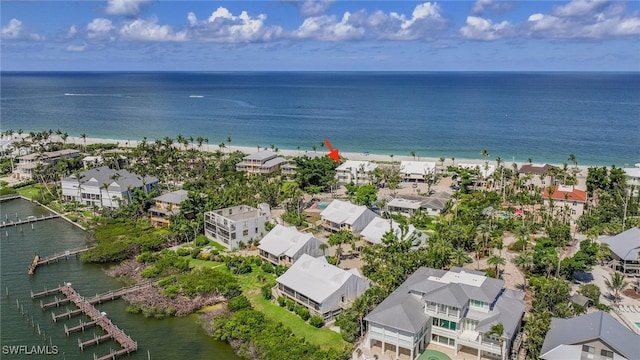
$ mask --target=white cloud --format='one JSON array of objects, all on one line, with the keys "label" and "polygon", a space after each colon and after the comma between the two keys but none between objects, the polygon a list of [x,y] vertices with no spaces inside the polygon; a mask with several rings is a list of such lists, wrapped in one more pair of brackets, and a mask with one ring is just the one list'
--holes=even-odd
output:
[{"label": "white cloud", "polygon": [[[589,1],[590,8],[585,5],[583,1],[574,1],[559,13],[567,16],[546,15],[538,13],[530,15],[526,26],[527,36],[538,38],[584,39],[601,39],[617,37],[636,36],[640,35],[640,17],[637,13],[631,16],[624,16],[624,12],[620,12],[620,7],[616,5],[600,9],[602,12],[594,12],[595,6]],[[576,5],[568,6],[579,2],[582,7]],[[586,14],[581,17],[576,14]]]},{"label": "white cloud", "polygon": [[190,12],[188,15],[189,27],[186,34],[190,40],[197,41],[206,41],[236,43],[243,42],[249,42],[266,41],[279,38],[283,31],[281,27],[277,26],[269,26],[265,25],[266,15],[260,14],[254,17],[250,16],[246,11],[242,11],[239,15],[233,15],[227,8],[220,7],[211,14],[207,20],[199,21],[194,13]]},{"label": "white cloud", "polygon": [[404,15],[393,12],[386,14],[381,11],[376,11],[367,19],[367,23],[378,38],[394,40],[412,40],[424,38],[430,38],[441,31],[446,29],[449,25],[448,21],[441,15],[441,7],[436,3],[427,2],[416,6],[410,18]]},{"label": "white cloud", "polygon": [[44,37],[34,32],[31,32],[20,20],[13,18],[9,22],[6,26],[1,29],[1,38],[8,40],[24,40],[39,41],[44,40]]},{"label": "white cloud", "polygon": [[365,34],[365,29],[351,21],[351,13],[345,12],[341,20],[338,22],[335,16],[324,15],[308,18],[301,24],[297,30],[293,32],[293,36],[297,38],[310,39],[308,38],[324,41],[335,41],[354,40],[362,38]]},{"label": "white cloud", "polygon": [[138,15],[142,10],[146,6],[154,0],[109,0],[105,9],[105,13],[112,15],[119,15],[129,17],[134,17]]},{"label": "white cloud", "polygon": [[498,12],[503,12],[511,9],[512,7],[511,3],[502,1],[488,0],[476,0],[476,1],[471,11],[471,16],[480,16],[484,15],[487,10]]},{"label": "white cloud", "polygon": [[565,5],[555,7],[552,13],[552,15],[560,17],[567,17],[584,16],[593,15],[602,8],[611,2],[608,0],[574,0]]},{"label": "white cloud", "polygon": [[65,49],[66,51],[71,52],[82,52],[86,50],[87,49],[87,45],[86,43],[81,45],[77,45],[71,44],[73,45],[68,45]]},{"label": "white cloud", "polygon": [[137,19],[127,23],[122,26],[119,31],[123,38],[129,40],[158,42],[173,41],[186,41],[186,32],[174,32],[169,25],[159,25],[156,18],[149,19],[151,20]]},{"label": "white cloud", "polygon": [[102,18],[94,18],[87,26],[87,34],[88,38],[93,39],[107,39],[116,40],[113,37],[112,32],[115,28],[113,24],[110,20]]},{"label": "white cloud", "polygon": [[463,38],[475,40],[495,40],[510,36],[513,34],[513,26],[509,21],[504,21],[494,24],[491,20],[473,16],[467,16],[466,25],[459,30]]},{"label": "white cloud", "polygon": [[300,8],[300,13],[304,16],[318,16],[324,13],[330,6],[335,0],[305,0],[302,4]]},{"label": "white cloud", "polygon": [[73,38],[77,35],[78,31],[75,25],[71,25],[67,33],[67,38]]}]

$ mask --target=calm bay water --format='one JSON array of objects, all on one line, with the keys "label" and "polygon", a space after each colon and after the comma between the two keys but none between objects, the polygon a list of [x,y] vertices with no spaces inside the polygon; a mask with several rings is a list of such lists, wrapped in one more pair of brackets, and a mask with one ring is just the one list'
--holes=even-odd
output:
[{"label": "calm bay water", "polygon": [[[87,244],[87,237],[83,231],[61,219],[55,219],[35,223],[33,229],[28,225],[1,229],[0,238],[1,273],[0,334],[1,347],[15,345],[38,346],[53,345],[57,347],[57,355],[10,355],[3,352],[0,359],[92,359],[94,353],[99,356],[107,354],[111,348],[119,348],[115,342],[107,342],[86,348],[82,353],[77,345],[77,338],[85,340],[92,338],[94,333],[102,335],[102,330],[94,327],[67,337],[64,332],[64,324],[71,326],[77,325],[79,320],[88,321],[87,316],[75,316],[68,320],[53,322],[51,318],[51,310],[41,311],[39,300],[31,300],[30,291],[36,292],[55,287],[64,282],[70,282],[81,295],[89,296],[122,287],[123,283],[106,275],[102,266],[84,264],[75,258],[39,267],[33,276],[27,275],[27,268],[36,253],[45,256]],[[139,351],[126,358],[135,359],[177,359],[182,357],[186,359],[209,359],[234,360],[238,359],[230,347],[207,336],[197,323],[197,316],[158,320],[145,318],[141,315],[133,315],[124,311],[128,303],[120,299],[95,306],[101,311],[106,312],[113,322],[138,342]],[[5,219],[25,218],[30,215],[48,214],[47,210],[23,200],[12,200],[0,204],[0,218]],[[40,325],[40,329],[45,335],[38,335],[37,329],[30,325],[31,318]],[[25,311],[24,317],[17,306],[16,299]],[[58,313],[65,311],[65,305],[52,311]],[[54,300],[52,296],[44,298],[44,302]],[[5,296],[8,288],[9,297]]]},{"label": "calm bay water", "polygon": [[271,144],[283,149],[310,149],[326,138],[343,151],[406,155],[412,150],[423,156],[433,157],[480,158],[480,149],[487,148],[493,160],[496,156],[506,160],[563,163],[572,152],[580,164],[629,166],[640,161],[640,73],[2,73],[0,112],[3,130],[21,128],[27,132],[58,128],[75,137],[85,132],[88,136],[121,139],[161,139],[167,136],[206,136],[214,146],[232,137],[232,145],[267,146]]}]

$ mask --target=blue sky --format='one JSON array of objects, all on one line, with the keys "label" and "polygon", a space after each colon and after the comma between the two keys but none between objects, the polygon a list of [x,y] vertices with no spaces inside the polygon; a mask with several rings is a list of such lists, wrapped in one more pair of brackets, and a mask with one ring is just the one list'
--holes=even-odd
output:
[{"label": "blue sky", "polygon": [[352,71],[357,70],[428,71],[640,71],[640,1],[575,0],[571,1],[388,1],[286,0],[260,1],[169,1],[129,0],[77,1],[4,1],[0,2],[1,18],[1,70],[85,70],[106,71],[117,70],[236,71],[271,70]]}]

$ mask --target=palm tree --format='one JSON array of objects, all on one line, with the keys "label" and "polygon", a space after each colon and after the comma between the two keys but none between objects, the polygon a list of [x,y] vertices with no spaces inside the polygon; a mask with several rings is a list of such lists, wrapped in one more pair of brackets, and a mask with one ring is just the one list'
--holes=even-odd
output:
[{"label": "palm tree", "polygon": [[613,294],[614,298],[613,299],[613,305],[617,304],[619,298],[619,294],[627,287],[629,283],[624,280],[624,274],[616,272],[611,275],[611,279],[604,278],[605,285]]},{"label": "palm tree", "polygon": [[455,248],[451,254],[451,258],[456,266],[461,268],[464,264],[469,263],[473,261],[472,259],[463,248]]},{"label": "palm tree", "polygon": [[487,335],[496,335],[498,338],[499,343],[500,347],[500,358],[503,359],[503,349],[502,351],[504,341],[503,337],[504,333],[504,325],[501,323],[497,323],[490,328],[489,332],[485,333]]},{"label": "palm tree", "polygon": [[441,169],[445,168],[444,167],[444,165],[445,157],[440,157],[439,160]]},{"label": "palm tree", "polygon": [[499,266],[505,265],[506,263],[506,259],[501,256],[497,254],[491,254],[487,260],[487,264],[495,267],[495,277],[499,279]]},{"label": "palm tree", "polygon": [[410,156],[412,156],[415,161],[416,156],[416,152],[413,150],[410,151]]},{"label": "palm tree", "polygon": [[572,152],[570,155],[569,153],[568,161],[572,162],[574,166],[574,168],[577,168],[577,161],[576,157]]},{"label": "palm tree", "polygon": [[86,133],[82,133],[80,136],[81,139],[82,137],[84,144],[84,150],[82,150],[86,152],[86,141],[87,135]]},{"label": "palm tree", "polygon": [[525,251],[528,243],[529,235],[529,230],[525,225],[518,227],[516,230],[515,236],[518,241],[522,241],[523,245],[523,251]]},{"label": "palm tree", "polygon": [[524,274],[524,287],[526,290],[527,284],[527,275],[528,271],[534,267],[534,262],[533,255],[529,252],[523,252],[517,256],[514,260],[515,265],[521,268]]},{"label": "palm tree", "polygon": [[319,245],[319,249],[322,250],[323,254],[323,256],[324,256],[327,249],[328,249],[329,245],[325,243],[322,243]]}]

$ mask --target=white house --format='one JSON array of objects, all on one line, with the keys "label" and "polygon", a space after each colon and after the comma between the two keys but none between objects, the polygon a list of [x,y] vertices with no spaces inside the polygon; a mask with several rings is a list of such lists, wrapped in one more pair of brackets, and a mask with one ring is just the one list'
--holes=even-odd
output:
[{"label": "white house", "polygon": [[391,200],[386,204],[387,210],[392,213],[409,216],[418,209],[425,211],[430,216],[437,216],[445,212],[450,200],[451,195],[445,192],[436,192],[426,197],[405,195],[402,197],[398,197]]},{"label": "white house", "polygon": [[611,257],[613,260],[613,268],[624,273],[633,273],[640,274],[640,228],[634,227],[614,236],[602,238],[598,241],[608,245],[611,251]]},{"label": "white house", "polygon": [[246,172],[249,174],[268,174],[277,171],[283,163],[287,163],[285,159],[277,156],[277,153],[269,150],[263,150],[244,157],[242,161],[236,165],[236,170]]},{"label": "white house", "polygon": [[70,149],[62,149],[62,150],[40,153],[30,153],[30,154],[18,157],[18,163],[15,168],[14,177],[21,179],[27,179],[32,177],[34,171],[39,165],[46,166],[55,164],[61,159],[68,159],[77,157],[80,153],[80,150]]},{"label": "white house", "polygon": [[605,360],[629,360],[640,359],[640,336],[624,326],[606,312],[599,311],[597,312],[583,315],[573,318],[553,318],[540,352],[540,358],[544,360],[580,360],[584,359]]},{"label": "white house", "polygon": [[368,280],[364,279],[355,269],[349,271],[341,269],[328,263],[324,257],[315,258],[304,253],[285,273],[276,279],[277,284],[274,290],[276,297],[284,296],[308,308],[311,314],[321,316],[327,321],[332,319],[350,306],[352,302],[365,292],[370,286]]},{"label": "white house", "polygon": [[188,198],[188,191],[184,190],[177,190],[154,198],[155,204],[148,210],[152,225],[162,227],[166,227],[171,224],[170,217],[180,213],[180,204]]},{"label": "white house", "polygon": [[130,203],[135,190],[139,189],[148,193],[153,190],[158,188],[158,178],[151,176],[143,176],[124,170],[117,170],[104,166],[82,172],[78,179],[75,174],[61,180],[62,196],[64,201],[76,201],[88,205],[95,205],[101,207],[117,208],[121,204],[126,204]]},{"label": "white house", "polygon": [[262,239],[258,247],[260,256],[264,259],[276,265],[284,264],[289,265],[298,260],[303,254],[307,254],[313,257],[322,256],[323,252],[320,248],[321,242],[310,233],[304,233],[299,231],[294,227],[286,227],[278,224],[266,235]]},{"label": "white house", "polygon": [[480,176],[484,178],[488,178],[494,171],[495,173],[495,166],[487,163],[479,164],[464,163],[460,163],[459,162],[458,167],[467,169],[472,170],[476,170],[479,172]]},{"label": "white house", "polygon": [[400,168],[400,174],[403,181],[425,181],[425,174],[435,174],[436,166],[436,162],[412,161],[401,161]]},{"label": "white house", "polygon": [[633,187],[633,195],[637,197],[640,190],[640,163],[636,163],[634,168],[622,168],[626,176],[626,183],[628,187]]},{"label": "white house", "polygon": [[204,232],[207,237],[229,248],[234,249],[238,248],[242,241],[245,245],[251,240],[260,240],[265,234],[265,224],[270,218],[270,208],[268,204],[259,204],[257,209],[247,205],[242,205],[205,212],[204,217],[205,227]]},{"label": "white house", "polygon": [[366,184],[370,182],[371,178],[371,174],[379,165],[366,161],[361,161],[347,160],[336,168],[336,177],[338,184],[343,185],[352,182],[357,185]]},{"label": "white house", "polygon": [[348,230],[358,235],[377,215],[365,206],[355,205],[349,202],[338,200],[333,200],[320,214],[321,218],[320,225],[328,231],[336,232],[342,229]]},{"label": "white house", "polygon": [[387,232],[391,231],[399,238],[406,241],[414,236],[416,228],[410,223],[406,229],[406,232],[403,237],[402,230],[399,224],[393,220],[383,219],[379,217],[376,217],[364,228],[360,234],[362,240],[370,244],[381,244],[384,236]]},{"label": "white house", "polygon": [[[453,349],[456,354],[464,348],[474,351],[479,359],[483,356],[490,356],[505,360],[511,356],[512,350],[517,351],[520,341],[518,336],[526,304],[523,292],[504,288],[504,281],[487,277],[481,272],[454,267],[448,271],[422,267],[413,274],[397,289],[365,317],[368,329],[362,346],[381,353],[391,350],[395,352],[397,358],[402,354],[414,359],[423,351],[430,342]],[[502,345],[499,338],[491,333],[491,328],[498,324],[503,324]]]}]

